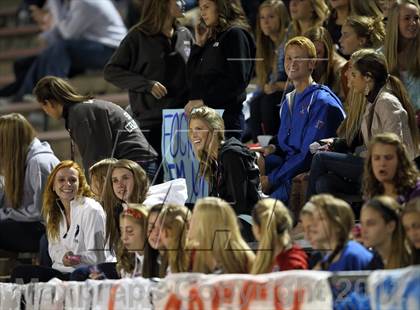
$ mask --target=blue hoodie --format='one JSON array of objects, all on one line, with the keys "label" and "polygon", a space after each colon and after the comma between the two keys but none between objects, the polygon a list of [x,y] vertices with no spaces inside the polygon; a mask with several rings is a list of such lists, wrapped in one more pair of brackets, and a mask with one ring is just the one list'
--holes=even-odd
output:
[{"label": "blue hoodie", "polygon": [[31,222],[42,221],[41,213],[43,198],[43,191],[50,173],[59,162],[47,142],[41,142],[36,137],[29,146],[25,166],[26,166],[24,180],[24,189],[21,206],[16,209],[14,209],[7,205],[2,188],[0,183],[0,220],[10,219],[15,221],[24,222]]},{"label": "blue hoodie", "polygon": [[274,169],[268,173],[269,182],[274,190],[271,196],[286,202],[288,201],[291,182],[292,178],[298,174],[309,170],[312,156],[309,150],[309,145],[315,141],[325,138],[336,136],[336,130],[345,117],[345,113],[340,100],[327,86],[314,83],[298,94],[295,90],[286,95],[280,110],[280,117],[281,123],[277,137],[278,143],[277,147],[282,154],[282,163]]}]

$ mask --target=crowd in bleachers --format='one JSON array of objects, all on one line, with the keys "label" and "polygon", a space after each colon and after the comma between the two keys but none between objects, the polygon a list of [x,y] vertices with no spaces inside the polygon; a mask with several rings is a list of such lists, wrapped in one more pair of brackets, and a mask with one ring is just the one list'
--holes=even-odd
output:
[{"label": "crowd in bleachers", "polygon": [[[72,155],[60,162],[46,142],[39,141],[31,124],[21,115],[16,113],[0,116],[0,250],[19,252],[40,252],[40,266],[17,266],[12,273],[12,281],[36,279],[47,281],[54,277],[64,280],[78,280],[129,277],[161,278],[170,273],[187,272],[260,274],[295,269],[350,271],[399,268],[420,263],[420,177],[416,163],[420,154],[420,139],[417,115],[420,109],[420,8],[417,0],[373,1],[345,0],[280,0],[248,1],[258,5],[254,31],[239,0],[197,0],[199,19],[192,28],[178,23],[185,10],[185,1],[167,0],[141,0],[138,6],[139,21],[126,32],[122,19],[111,0],[48,0],[42,8],[31,6],[33,19],[43,27],[48,44],[41,54],[30,60],[25,72],[16,72],[16,82],[0,93],[20,101],[25,94],[32,93],[46,115],[56,119],[63,119],[72,141]],[[188,136],[199,164],[199,176],[207,181],[209,196],[187,205],[186,183],[181,179],[163,183],[161,169],[162,109],[184,109],[189,121]],[[104,69],[104,79],[129,92],[130,105],[127,111],[112,103],[80,94],[65,78],[91,68]],[[304,206],[293,206],[291,202],[292,179],[307,174],[307,191],[303,196]],[[301,233],[309,245],[303,250],[295,241]],[[254,78],[258,88],[247,95],[247,87]],[[76,144],[82,159],[80,165],[73,160]],[[261,136],[271,136],[269,143],[256,144]],[[243,106],[249,106],[250,118],[244,119]]]}]

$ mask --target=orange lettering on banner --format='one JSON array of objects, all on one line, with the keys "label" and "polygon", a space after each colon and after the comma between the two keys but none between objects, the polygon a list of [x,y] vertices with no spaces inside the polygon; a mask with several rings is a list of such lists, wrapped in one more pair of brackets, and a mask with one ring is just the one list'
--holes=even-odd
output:
[{"label": "orange lettering on banner", "polygon": [[119,286],[119,284],[118,284],[111,286],[110,293],[108,303],[108,310],[114,310],[115,305],[116,293]]},{"label": "orange lettering on banner", "polygon": [[268,298],[266,283],[261,283],[250,281],[249,281],[244,282],[244,283],[240,293],[240,306],[241,310],[248,310],[250,305],[253,300],[263,300],[261,301],[267,300],[267,296]]},{"label": "orange lettering on banner", "polygon": [[200,310],[204,310],[204,305],[199,293],[197,289],[197,288],[194,287],[190,289],[189,296],[189,301],[188,310],[193,310],[197,309]]},{"label": "orange lettering on banner", "polygon": [[167,301],[164,309],[167,310],[177,310],[181,309],[182,301],[175,295],[177,294],[171,294],[168,299]]},{"label": "orange lettering on banner", "polygon": [[[293,291],[293,302],[292,309],[290,310],[300,310],[302,306],[303,302],[303,299],[305,291],[304,289],[298,289]],[[281,287],[280,285],[275,285],[274,290],[274,308],[277,310],[285,310],[283,307],[283,303],[281,300],[281,295],[279,296],[278,292]],[[287,296],[284,297],[287,298]]]},{"label": "orange lettering on banner", "polygon": [[233,292],[231,288],[223,287],[222,287],[215,285],[212,290],[213,292],[212,297],[213,295],[212,302],[212,308],[213,310],[217,310],[221,305],[220,296],[220,291],[222,291],[222,297],[223,295],[222,303],[225,304],[232,304],[233,300]]}]

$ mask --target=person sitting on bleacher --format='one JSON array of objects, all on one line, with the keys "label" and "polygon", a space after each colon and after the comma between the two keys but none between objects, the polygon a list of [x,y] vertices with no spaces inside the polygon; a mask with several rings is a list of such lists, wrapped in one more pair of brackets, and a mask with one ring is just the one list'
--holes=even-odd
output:
[{"label": "person sitting on bleacher", "polygon": [[30,124],[22,115],[14,113],[0,116],[0,250],[23,252],[37,252],[40,238],[44,233],[44,226],[41,221],[42,196],[48,175],[59,162],[48,143],[39,141],[33,128]]},{"label": "person sitting on bleacher", "polygon": [[404,208],[402,212],[401,217],[402,222],[410,249],[412,258],[412,264],[416,265],[420,265],[420,198],[415,198],[408,203]]},{"label": "person sitting on bleacher", "polygon": [[26,94],[31,94],[33,88],[39,79],[47,75],[53,75],[61,77],[67,77],[84,72],[89,69],[96,70],[102,70],[106,63],[120,43],[126,33],[126,28],[120,15],[111,0],[71,0],[67,1],[53,0],[48,0],[43,9],[31,5],[33,17],[43,31],[41,37],[46,44],[46,48],[38,55],[30,60],[22,60],[26,64],[21,73],[16,72],[16,80],[13,85],[9,85],[0,91],[0,96],[13,96],[12,101],[21,101]]},{"label": "person sitting on bleacher", "polygon": [[105,213],[101,205],[92,198],[93,194],[90,190],[82,170],[78,164],[70,160],[66,160],[57,165],[49,176],[44,193],[42,211],[46,225],[46,231],[49,243],[48,249],[52,262],[52,268],[37,266],[18,266],[12,273],[12,279],[15,283],[21,278],[25,284],[35,277],[42,282],[47,281],[54,277],[64,280],[68,279],[69,275],[75,268],[84,264],[97,264],[105,262],[106,258],[105,245]]},{"label": "person sitting on bleacher", "polygon": [[345,115],[340,99],[326,86],[317,84],[312,79],[311,74],[315,67],[316,50],[314,45],[307,37],[295,37],[287,42],[285,48],[285,66],[288,77],[294,84],[295,90],[288,94],[282,104],[280,111],[280,126],[277,138],[277,145],[271,144],[263,149],[266,157],[261,159],[259,163],[262,172],[261,181],[263,192],[286,203],[288,203],[292,177],[310,169],[311,155],[309,151],[309,145],[315,141],[334,134]]}]

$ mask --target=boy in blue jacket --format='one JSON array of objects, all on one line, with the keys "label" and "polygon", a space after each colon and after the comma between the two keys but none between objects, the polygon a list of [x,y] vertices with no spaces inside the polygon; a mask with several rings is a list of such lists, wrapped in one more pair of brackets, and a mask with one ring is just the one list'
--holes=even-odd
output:
[{"label": "boy in blue jacket", "polygon": [[295,90],[286,95],[280,110],[280,126],[277,137],[277,145],[271,144],[264,148],[264,160],[260,161],[261,181],[263,192],[286,203],[288,202],[292,178],[300,173],[309,170],[312,157],[308,147],[312,142],[335,135],[338,127],[345,117],[345,113],[340,100],[327,86],[316,84],[311,77],[312,72],[315,66],[316,50],[314,44],[307,38],[299,36],[288,41],[285,46],[285,67],[289,80],[293,83]]}]

